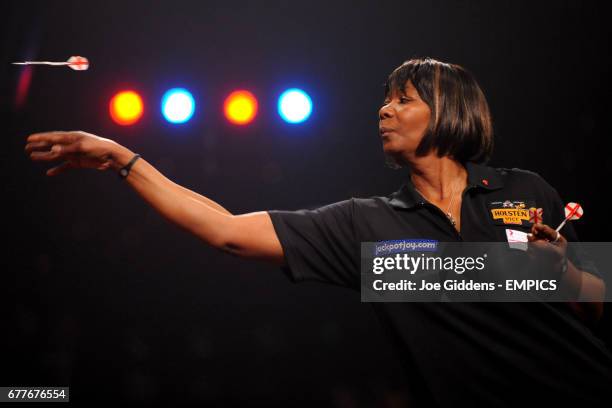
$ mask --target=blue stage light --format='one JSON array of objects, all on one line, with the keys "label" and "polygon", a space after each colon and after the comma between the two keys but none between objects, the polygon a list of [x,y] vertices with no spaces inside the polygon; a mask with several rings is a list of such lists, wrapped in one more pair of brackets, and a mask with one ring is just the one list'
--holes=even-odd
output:
[{"label": "blue stage light", "polygon": [[283,92],[279,98],[278,103],[278,113],[287,123],[301,123],[308,119],[312,111],[312,101],[308,94],[302,90],[296,88],[292,88]]},{"label": "blue stage light", "polygon": [[184,123],[190,120],[194,113],[195,107],[195,102],[193,97],[190,92],[183,88],[174,88],[167,91],[163,96],[161,105],[162,113],[167,121],[177,124]]}]

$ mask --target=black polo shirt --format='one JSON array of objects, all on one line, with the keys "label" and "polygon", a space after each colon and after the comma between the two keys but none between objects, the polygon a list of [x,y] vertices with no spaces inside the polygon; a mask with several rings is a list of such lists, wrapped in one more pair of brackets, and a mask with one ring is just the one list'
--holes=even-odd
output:
[{"label": "black polo shirt", "polygon": [[[452,407],[465,405],[510,406],[531,404],[535,402],[570,404],[580,402],[612,404],[612,353],[598,337],[574,315],[567,304],[558,302],[522,303],[487,303],[465,302],[442,303],[374,302],[372,306],[408,374],[411,395],[424,406]],[[536,173],[519,169],[494,168],[469,162],[467,166],[468,184],[462,195],[460,233],[454,228],[441,210],[423,199],[410,181],[388,197],[353,198],[314,209],[291,211],[268,211],[284,251],[286,264],[282,269],[293,282],[316,281],[360,290],[360,243],[400,239],[433,239],[442,242],[468,241],[481,242],[507,242],[505,221],[493,217],[491,209],[502,208],[508,203],[522,203],[542,209],[542,222],[555,228],[564,218],[564,203],[555,189]],[[578,268],[599,276],[598,271],[582,252],[573,249],[567,255]],[[579,241],[569,221],[560,232],[571,242]],[[511,228],[528,232],[533,224],[523,221]]]}]

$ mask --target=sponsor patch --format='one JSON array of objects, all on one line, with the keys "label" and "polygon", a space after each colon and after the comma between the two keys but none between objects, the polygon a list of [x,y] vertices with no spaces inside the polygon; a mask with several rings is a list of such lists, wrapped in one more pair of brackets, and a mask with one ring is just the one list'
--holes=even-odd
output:
[{"label": "sponsor patch", "polygon": [[497,201],[488,203],[489,210],[489,214],[493,222],[497,225],[514,225],[529,226],[533,223],[530,220],[530,208],[535,208],[535,202],[532,200],[507,200],[503,201]]}]

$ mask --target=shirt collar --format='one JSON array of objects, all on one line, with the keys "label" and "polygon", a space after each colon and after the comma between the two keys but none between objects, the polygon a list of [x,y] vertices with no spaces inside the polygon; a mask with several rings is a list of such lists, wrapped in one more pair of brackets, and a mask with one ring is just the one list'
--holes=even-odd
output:
[{"label": "shirt collar", "polygon": [[[485,190],[495,190],[504,187],[503,180],[495,168],[473,162],[467,162],[465,165],[468,176],[468,188],[473,187],[481,188]],[[421,195],[416,191],[412,181],[408,177],[408,181],[403,184],[400,189],[389,196],[389,205],[400,208],[411,208],[423,201]]]}]

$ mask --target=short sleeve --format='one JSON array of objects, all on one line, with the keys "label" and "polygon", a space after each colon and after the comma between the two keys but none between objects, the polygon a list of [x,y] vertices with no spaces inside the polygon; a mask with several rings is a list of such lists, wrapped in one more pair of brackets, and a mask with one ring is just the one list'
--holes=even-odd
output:
[{"label": "short sleeve", "polygon": [[[601,274],[595,264],[590,258],[587,252],[581,244],[574,227],[572,224],[575,221],[568,221],[563,227],[560,232],[570,244],[568,245],[567,256],[577,268],[590,273],[601,278]],[[548,220],[548,225],[556,229],[565,218],[565,207],[566,205],[555,188],[551,186],[545,181],[541,179],[545,185],[545,190],[549,198],[550,202],[548,210],[550,213]],[[546,214],[544,216],[546,220]]]},{"label": "short sleeve", "polygon": [[360,281],[359,268],[360,244],[356,238],[353,221],[354,211],[354,200],[350,199],[310,210],[306,209],[291,211],[272,210],[268,211],[279,240],[283,248],[285,259],[285,264],[282,269],[292,282],[309,281],[316,281],[351,288],[358,290]]}]

